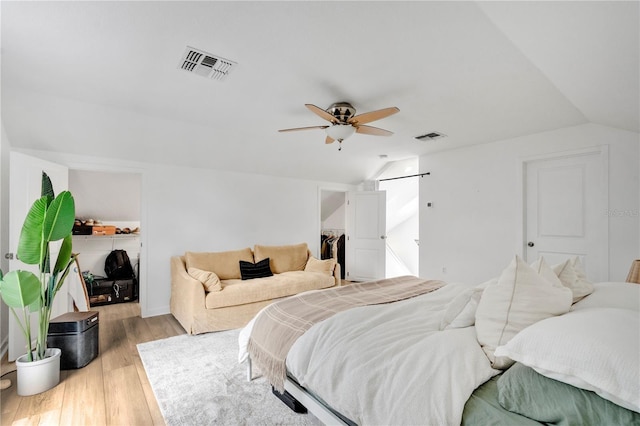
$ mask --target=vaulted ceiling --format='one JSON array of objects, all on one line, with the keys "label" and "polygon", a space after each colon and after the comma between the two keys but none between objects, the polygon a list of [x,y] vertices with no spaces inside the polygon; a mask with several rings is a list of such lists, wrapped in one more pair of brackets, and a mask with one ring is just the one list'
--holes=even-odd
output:
[{"label": "vaulted ceiling", "polygon": [[[166,1],[114,2],[1,2],[2,121],[12,148],[50,150],[146,162],[212,168],[355,184],[373,176],[385,163],[447,149],[505,139],[590,122],[640,132],[639,2],[250,2]],[[340,153],[335,145],[325,145],[323,129],[279,134],[278,129],[326,124],[304,107],[307,102],[325,108],[338,101],[350,101],[359,113],[396,105],[401,112],[370,124],[395,132],[390,138],[356,134],[344,142]],[[187,45],[239,63],[223,81],[210,80],[178,69]],[[448,137],[426,143],[413,137],[435,130]]]}]

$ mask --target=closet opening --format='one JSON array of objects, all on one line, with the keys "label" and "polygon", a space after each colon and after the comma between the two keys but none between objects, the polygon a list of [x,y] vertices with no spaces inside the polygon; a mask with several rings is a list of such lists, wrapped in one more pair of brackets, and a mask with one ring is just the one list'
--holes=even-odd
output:
[{"label": "closet opening", "polygon": [[[141,240],[140,235],[142,231],[141,214],[141,193],[142,175],[138,173],[79,170],[69,169],[69,189],[74,196],[76,207],[76,224],[80,223],[83,227],[72,235],[74,252],[78,253],[78,263],[85,282],[91,307],[111,305],[122,303],[139,303],[141,282],[140,271]],[[105,264],[110,253],[122,250],[127,253],[132,269],[132,274],[116,278],[108,277]]]},{"label": "closet opening", "polygon": [[320,189],[320,249],[319,255],[321,259],[334,258],[341,269],[341,279],[345,280],[345,274],[346,268],[345,257],[346,239],[345,235],[346,221],[346,192],[337,190]]}]

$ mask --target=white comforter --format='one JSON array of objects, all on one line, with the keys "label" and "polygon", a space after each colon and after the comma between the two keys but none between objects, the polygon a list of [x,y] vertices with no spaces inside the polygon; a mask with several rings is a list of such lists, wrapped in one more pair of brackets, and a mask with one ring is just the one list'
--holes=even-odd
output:
[{"label": "white comforter", "polygon": [[471,327],[439,331],[439,326],[448,302],[465,287],[450,284],[429,294],[390,304],[356,308],[336,315],[312,327],[292,347],[287,357],[287,369],[298,382],[339,412],[359,424],[459,425],[465,403],[475,388],[499,372],[491,368],[487,358],[477,342],[475,328]]}]

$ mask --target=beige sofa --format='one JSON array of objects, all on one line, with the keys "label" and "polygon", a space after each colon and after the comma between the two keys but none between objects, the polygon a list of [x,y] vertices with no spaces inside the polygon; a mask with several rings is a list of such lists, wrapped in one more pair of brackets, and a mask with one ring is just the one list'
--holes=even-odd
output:
[{"label": "beige sofa", "polygon": [[[171,271],[172,279],[170,309],[173,315],[189,334],[194,334],[238,328],[245,326],[259,310],[276,300],[305,291],[341,285],[340,266],[333,260],[319,260],[312,257],[305,242],[301,244],[284,246],[269,246],[255,245],[253,250],[247,248],[240,250],[221,252],[187,252],[182,256],[171,257]],[[248,276],[267,273],[264,267],[268,264],[273,275],[250,279],[242,279],[242,275]],[[241,270],[241,261],[246,262]]]}]

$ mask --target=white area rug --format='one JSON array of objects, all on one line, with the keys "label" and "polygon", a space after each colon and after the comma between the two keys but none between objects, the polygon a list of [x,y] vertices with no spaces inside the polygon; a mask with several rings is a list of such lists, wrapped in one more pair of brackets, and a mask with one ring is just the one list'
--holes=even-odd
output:
[{"label": "white area rug", "polygon": [[271,387],[262,376],[250,382],[246,380],[246,366],[238,364],[238,329],[192,336],[183,335],[136,345],[167,426],[182,425],[316,425],[320,422],[312,415],[294,413],[271,393]]}]

